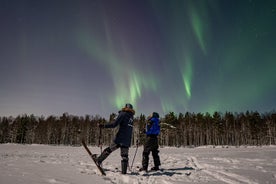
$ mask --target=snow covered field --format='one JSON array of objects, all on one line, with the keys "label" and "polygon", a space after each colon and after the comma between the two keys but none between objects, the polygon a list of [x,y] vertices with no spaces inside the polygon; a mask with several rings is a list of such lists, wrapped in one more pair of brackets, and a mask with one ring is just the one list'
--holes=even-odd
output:
[{"label": "snow covered field", "polygon": [[[258,183],[262,184],[271,183],[276,183],[276,146],[267,147],[213,148],[209,147],[193,148],[160,148],[160,155],[163,171],[157,172],[153,172],[143,175],[136,172],[132,174],[120,175],[120,151],[118,150],[112,153],[104,163],[103,165],[106,170],[107,176],[100,176],[94,164],[83,147],[35,145],[2,144],[0,147],[0,184],[83,184],[124,183],[131,183],[135,184],[144,183],[168,184],[185,183],[229,183],[233,184],[240,183]],[[139,147],[137,155],[134,163],[133,170],[137,170],[137,166],[141,166],[142,147]],[[131,164],[135,149],[136,148],[130,148],[130,163]],[[101,150],[97,147],[88,147],[95,153]],[[150,167],[152,164],[152,157],[151,159]]]}]

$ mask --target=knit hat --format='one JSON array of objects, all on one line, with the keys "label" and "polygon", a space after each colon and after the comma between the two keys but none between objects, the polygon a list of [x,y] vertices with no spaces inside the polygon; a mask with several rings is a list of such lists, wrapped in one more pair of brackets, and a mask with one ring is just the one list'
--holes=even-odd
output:
[{"label": "knit hat", "polygon": [[133,108],[132,104],[128,103],[126,105],[125,103],[125,108],[133,109]]},{"label": "knit hat", "polygon": [[159,118],[159,114],[157,112],[153,112],[152,115],[152,117],[157,118]]}]

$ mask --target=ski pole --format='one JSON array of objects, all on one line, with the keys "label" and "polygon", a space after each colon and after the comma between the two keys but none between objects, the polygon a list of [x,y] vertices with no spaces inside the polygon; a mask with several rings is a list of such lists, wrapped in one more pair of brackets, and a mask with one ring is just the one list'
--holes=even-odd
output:
[{"label": "ski pole", "polygon": [[137,153],[138,147],[138,143],[139,143],[137,138],[136,143],[136,148],[134,156],[132,162],[130,169],[131,170],[132,170],[133,164]]},{"label": "ski pole", "polygon": [[101,141],[102,137],[102,129],[100,126],[99,136],[98,145],[100,148],[101,154],[102,152],[102,145]]}]

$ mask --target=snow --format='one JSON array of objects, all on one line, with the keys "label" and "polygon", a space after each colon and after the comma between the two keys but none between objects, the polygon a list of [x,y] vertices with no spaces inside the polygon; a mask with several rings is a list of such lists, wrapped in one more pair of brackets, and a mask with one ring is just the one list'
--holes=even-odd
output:
[{"label": "snow", "polygon": [[[132,169],[134,171],[131,175],[129,170],[127,175],[120,174],[120,151],[116,150],[104,161],[103,166],[106,171],[107,176],[101,176],[99,172],[89,156],[83,147],[36,145],[0,144],[0,183],[3,184],[66,184],[87,184],[95,183],[99,184],[108,183],[126,183],[141,184],[145,183],[168,184],[193,183],[225,183],[232,184],[249,183],[254,184],[258,183],[265,184],[276,183],[276,146],[256,147],[218,147],[214,148],[209,146],[194,148],[174,148],[168,147],[160,148],[161,167],[163,171],[144,173],[137,172],[141,163],[143,147],[139,147]],[[93,153],[100,153],[100,148],[89,146]],[[130,165],[135,151],[135,148],[130,148]],[[150,162],[150,168],[153,162],[151,157]]]}]

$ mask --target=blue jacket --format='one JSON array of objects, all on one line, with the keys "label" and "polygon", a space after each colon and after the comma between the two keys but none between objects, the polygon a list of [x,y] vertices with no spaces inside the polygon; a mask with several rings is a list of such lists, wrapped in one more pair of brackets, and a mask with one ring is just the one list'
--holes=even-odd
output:
[{"label": "blue jacket", "polygon": [[118,116],[114,122],[109,124],[104,125],[104,128],[114,128],[118,126],[119,124],[119,129],[114,140],[115,143],[121,146],[130,147],[131,143],[133,128],[133,121],[134,111],[123,109],[124,110],[120,111]]},{"label": "blue jacket", "polygon": [[153,117],[150,119],[149,118],[149,123],[147,123],[146,128],[146,135],[159,135],[160,133],[160,131],[159,118]]}]

